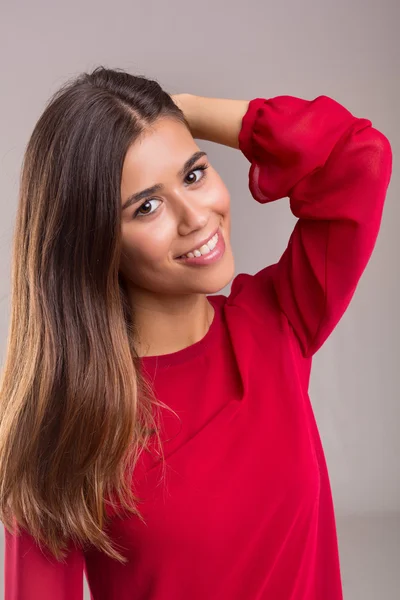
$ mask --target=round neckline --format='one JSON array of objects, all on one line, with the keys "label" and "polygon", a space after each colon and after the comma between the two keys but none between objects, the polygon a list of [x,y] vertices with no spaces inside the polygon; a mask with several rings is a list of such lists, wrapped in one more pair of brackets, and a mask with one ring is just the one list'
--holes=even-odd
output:
[{"label": "round neckline", "polygon": [[214,316],[207,332],[200,340],[180,350],[171,353],[159,355],[152,355],[140,357],[140,363],[148,370],[152,370],[182,363],[194,358],[204,353],[205,349],[208,348],[214,339],[219,328],[221,317],[220,312],[221,308],[220,303],[215,299],[219,296],[207,296],[214,309]]}]

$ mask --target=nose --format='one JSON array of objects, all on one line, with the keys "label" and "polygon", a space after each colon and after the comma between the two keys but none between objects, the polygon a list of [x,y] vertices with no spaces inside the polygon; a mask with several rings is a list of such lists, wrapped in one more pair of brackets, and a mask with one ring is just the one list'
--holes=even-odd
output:
[{"label": "nose", "polygon": [[181,195],[177,204],[178,230],[179,234],[183,236],[187,235],[194,231],[204,229],[207,225],[209,220],[210,210],[206,204],[195,200],[192,196],[183,196]]}]

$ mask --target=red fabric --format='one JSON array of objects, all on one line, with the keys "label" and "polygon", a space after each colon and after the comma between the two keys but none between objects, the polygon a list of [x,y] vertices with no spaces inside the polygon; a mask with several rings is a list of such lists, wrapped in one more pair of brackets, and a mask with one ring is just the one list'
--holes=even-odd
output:
[{"label": "red fabric", "polygon": [[342,596],[334,512],[325,459],[308,394],[311,359],[344,313],[373,249],[380,224],[382,209],[391,172],[392,158],[389,141],[365,119],[357,119],[338,103],[324,95],[312,101],[285,96],[270,99],[256,98],[250,102],[239,137],[240,148],[251,163],[249,178],[252,196],[262,203],[289,196],[291,209],[298,220],[284,254],[277,264],[265,268],[255,275],[241,274],[234,279],[229,297],[209,296],[216,313],[207,335],[197,343],[171,355],[144,358],[141,363],[153,381],[157,396],[178,413],[181,423],[169,412],[163,411],[163,436],[167,461],[166,484],[159,484],[160,465],[145,453],[135,475],[136,491],[142,499],[141,509],[147,525],[135,519],[113,519],[110,533],[130,562],[124,566],[91,549],[82,554],[73,549],[66,565],[52,563],[41,554],[27,534],[18,540],[6,533],[5,600],[81,600],[82,594],[81,570],[85,567],[93,600],[340,600]]}]

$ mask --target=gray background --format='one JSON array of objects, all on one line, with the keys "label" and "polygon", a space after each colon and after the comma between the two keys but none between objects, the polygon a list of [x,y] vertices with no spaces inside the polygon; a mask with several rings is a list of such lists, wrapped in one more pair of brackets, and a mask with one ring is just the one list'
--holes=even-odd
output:
[{"label": "gray background", "polygon": [[[0,167],[0,338],[3,359],[9,319],[10,255],[20,168],[25,144],[50,95],[68,78],[101,64],[156,78],[169,93],[187,92],[207,96],[244,99],[290,94],[310,99],[325,93],[345,105],[354,115],[367,118],[390,139],[394,155],[394,169],[377,246],[351,305],[335,332],[315,357],[311,388],[312,400],[325,449],[336,508],[345,596],[346,600],[397,599],[400,587],[400,483],[398,460],[400,454],[398,381],[400,350],[400,333],[398,309],[400,305],[399,258],[400,185],[397,158],[400,144],[399,107],[400,44],[398,40],[399,0],[322,0],[289,1],[251,0],[234,4],[228,0],[203,0],[198,4],[180,0],[135,2],[117,0],[112,3],[70,0],[62,4],[47,0],[3,2],[0,9],[1,108]],[[265,207],[254,202],[247,189],[248,161],[236,150],[201,141],[198,146],[205,148],[232,193],[232,240],[238,271],[254,272],[280,257],[295,221],[286,199]]]}]

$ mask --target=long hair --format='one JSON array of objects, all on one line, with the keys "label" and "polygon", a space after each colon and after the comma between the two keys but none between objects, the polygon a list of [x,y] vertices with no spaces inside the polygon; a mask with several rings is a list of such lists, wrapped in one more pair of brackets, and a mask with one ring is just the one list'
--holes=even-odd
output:
[{"label": "long hair", "polygon": [[153,448],[157,454],[163,456],[156,409],[166,405],[157,401],[141,371],[139,358],[134,348],[135,324],[124,281],[119,271],[121,252],[121,177],[124,159],[129,146],[158,118],[168,116],[188,125],[182,112],[156,81],[129,74],[122,70],[99,67],[64,84],[48,103],[29,140],[22,165],[19,200],[13,241],[11,313],[5,360],[0,382],[0,518],[10,533],[15,534],[20,526],[27,529],[40,546],[46,545],[58,560],[65,558],[69,541],[92,545],[122,563],[127,561],[113,546],[105,528],[109,513],[121,509],[142,519],[131,475],[143,450]]}]

